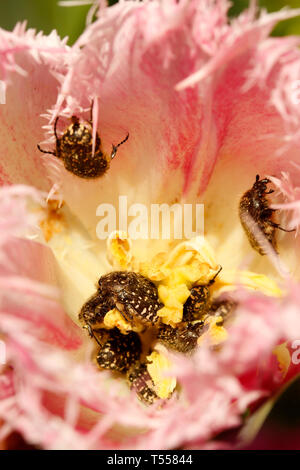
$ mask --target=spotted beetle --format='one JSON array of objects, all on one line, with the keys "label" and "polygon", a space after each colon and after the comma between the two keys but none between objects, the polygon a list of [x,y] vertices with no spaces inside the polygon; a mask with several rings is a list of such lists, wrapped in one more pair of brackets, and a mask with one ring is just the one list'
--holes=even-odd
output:
[{"label": "spotted beetle", "polygon": [[239,214],[242,226],[252,247],[261,255],[266,255],[265,250],[262,246],[254,230],[251,228],[254,223],[257,226],[275,250],[277,251],[275,232],[276,228],[286,232],[293,232],[294,230],[286,230],[273,220],[273,213],[277,210],[270,208],[266,196],[274,192],[273,188],[267,191],[267,184],[272,182],[267,178],[260,179],[259,175],[256,175],[256,179],[251,189],[245,192],[240,201],[239,206]]},{"label": "spotted beetle", "polygon": [[56,132],[59,116],[55,118],[54,129],[54,133],[56,140],[56,147],[54,151],[43,150],[38,143],[37,147],[42,153],[51,154],[62,160],[66,169],[70,172],[79,177],[87,179],[97,178],[105,174],[109,167],[111,161],[116,155],[118,147],[128,140],[130,134],[127,134],[126,138],[117,145],[113,145],[110,157],[102,151],[101,140],[97,131],[96,134],[95,148],[93,154],[93,128],[92,115],[89,121],[81,122],[77,116],[71,116],[71,123],[64,132],[60,138]]}]

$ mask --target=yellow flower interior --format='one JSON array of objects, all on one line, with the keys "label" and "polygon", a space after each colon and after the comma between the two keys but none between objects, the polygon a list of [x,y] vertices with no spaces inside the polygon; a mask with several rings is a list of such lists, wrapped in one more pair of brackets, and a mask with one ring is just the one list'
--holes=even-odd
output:
[{"label": "yellow flower interior", "polygon": [[[107,251],[107,259],[103,255],[103,250],[98,249],[93,241],[86,239],[84,231],[63,208],[62,212],[66,218],[58,217],[59,225],[51,231],[51,236],[49,236],[49,221],[44,222],[44,236],[52,250],[58,262],[60,283],[66,295],[64,300],[65,308],[77,322],[78,311],[86,299],[94,292],[96,283],[101,274],[100,265],[109,272],[109,265],[116,269],[133,270],[139,272],[156,284],[160,301],[165,305],[158,311],[162,323],[175,327],[182,321],[183,307],[190,294],[190,289],[196,285],[207,285],[218,273],[220,266],[217,262],[213,249],[202,236],[186,242],[179,243],[170,253],[163,252],[158,254],[150,261],[142,261],[134,259],[131,253],[131,242],[125,233],[117,233],[110,237],[106,245]],[[224,265],[211,288],[212,297],[240,286],[247,289],[259,291],[267,295],[276,296],[281,296],[282,292],[276,283],[267,276],[249,271],[227,270]],[[168,398],[176,386],[176,377],[166,377],[165,373],[171,366],[169,360],[160,352],[154,350],[147,358],[148,362],[147,369],[153,381],[157,395],[161,398]],[[220,324],[221,318],[206,318],[205,322],[208,328],[198,341],[199,345],[207,338],[211,345],[217,345],[226,340],[227,336],[226,328]],[[116,327],[124,334],[128,333],[132,328],[118,310],[114,309],[106,314],[103,327],[108,328]],[[51,216],[56,224],[57,218],[50,207]],[[73,293],[77,293],[76,300]],[[75,304],[79,306],[74,309]]]}]

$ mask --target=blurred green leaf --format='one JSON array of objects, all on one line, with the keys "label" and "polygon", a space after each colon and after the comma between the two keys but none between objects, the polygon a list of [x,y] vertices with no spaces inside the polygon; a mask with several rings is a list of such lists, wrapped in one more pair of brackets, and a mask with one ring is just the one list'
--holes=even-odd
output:
[{"label": "blurred green leaf", "polygon": [[229,16],[231,16],[231,17],[239,15],[244,9],[248,7],[249,3],[249,0],[234,0],[230,3],[232,3],[232,6],[229,11]]},{"label": "blurred green leaf", "polygon": [[[275,36],[292,35],[300,35],[300,16],[295,18],[288,20],[280,22],[275,28],[272,34]],[[264,8],[271,12],[277,11],[285,7],[296,8],[300,8],[300,0],[259,0],[258,4],[262,8]],[[241,13],[249,4],[249,0],[233,0],[233,5],[229,12],[230,16],[235,16]]]},{"label": "blurred green leaf", "polygon": [[62,7],[58,5],[58,0],[12,0],[6,1],[0,0],[0,26],[5,29],[11,30],[18,21],[27,20],[28,27],[34,28],[47,34],[56,29],[61,37],[69,36],[68,44],[73,44],[84,29],[86,16],[90,6]]},{"label": "blurred green leaf", "polygon": [[[91,6],[62,7],[58,5],[58,0],[0,0],[0,26],[5,29],[11,30],[18,21],[27,20],[28,27],[34,28],[47,34],[56,29],[61,37],[69,36],[68,44],[73,44],[85,27],[86,16]],[[288,6],[295,8],[300,8],[300,0],[260,0],[259,5],[265,8],[269,11],[275,11]],[[300,34],[300,17],[282,22],[276,27],[273,34],[277,35],[296,34]],[[250,0],[233,0],[230,12],[230,16],[236,16],[248,6]],[[117,2],[117,0],[109,0],[110,6]]]},{"label": "blurred green leaf", "polygon": [[[279,36],[290,35],[300,35],[300,15],[298,17],[285,21],[279,23],[273,31],[273,35]],[[286,1],[282,0],[261,0],[260,5],[265,8],[269,11],[277,11],[287,6],[293,8],[300,8],[300,0],[290,0]]]}]

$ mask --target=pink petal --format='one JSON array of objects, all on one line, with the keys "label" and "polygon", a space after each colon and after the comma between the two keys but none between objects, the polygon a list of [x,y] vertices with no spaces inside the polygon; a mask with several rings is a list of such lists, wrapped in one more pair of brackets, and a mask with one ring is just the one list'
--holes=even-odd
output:
[{"label": "pink petal", "polygon": [[25,31],[25,25],[18,24],[12,33],[0,29],[0,62],[1,78],[6,84],[6,104],[0,104],[0,117],[1,121],[0,138],[2,157],[0,175],[3,183],[28,183],[42,189],[49,188],[49,184],[42,162],[41,155],[36,146],[43,138],[42,127],[45,123],[40,115],[53,105],[56,99],[58,82],[57,75],[62,74],[65,68],[64,64],[67,48],[64,41],[60,40],[55,31],[48,36],[44,36],[40,33],[36,34],[34,30]]}]

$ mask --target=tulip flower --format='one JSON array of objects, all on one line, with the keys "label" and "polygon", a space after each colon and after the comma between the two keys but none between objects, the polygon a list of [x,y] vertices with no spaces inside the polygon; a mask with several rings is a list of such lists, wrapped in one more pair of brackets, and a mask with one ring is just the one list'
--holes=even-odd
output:
[{"label": "tulip flower", "polygon": [[[48,37],[18,24],[12,32],[0,31],[1,98],[0,157],[0,339],[6,353],[0,366],[0,439],[4,448],[8,436],[17,431],[28,444],[46,449],[206,449],[239,448],[250,443],[280,393],[299,373],[297,353],[300,336],[300,287],[298,278],[300,161],[299,146],[300,54],[298,37],[269,37],[277,22],[300,14],[300,10],[285,10],[270,14],[259,12],[254,2],[238,17],[229,21],[227,0],[156,1],[121,1],[109,9],[100,2],[97,16],[71,48],[53,32]],[[141,402],[123,375],[96,366],[99,347],[78,317],[83,305],[97,292],[99,277],[118,271],[132,271],[152,282],[158,292],[158,323],[176,330],[182,322],[186,303],[194,286],[208,286],[212,299],[230,299],[235,309],[227,323],[221,316],[206,315],[203,330],[192,353],[175,351],[160,340],[148,352],[145,366],[157,398],[152,405]],[[240,199],[256,182],[256,175],[267,180],[268,189],[277,189],[267,197],[270,209],[280,209],[272,219],[291,234],[275,229],[276,244],[269,245],[260,229],[252,228],[267,254],[254,250],[239,218]],[[151,237],[150,209],[158,204],[185,206],[204,204],[204,231],[188,239],[165,236]],[[96,179],[76,175],[68,163],[72,156],[65,145],[76,122],[93,136],[92,151],[84,157],[102,161],[104,170]],[[132,329],[124,305],[106,312],[105,329],[118,328],[127,339]],[[102,219],[106,210],[113,216]]]}]

